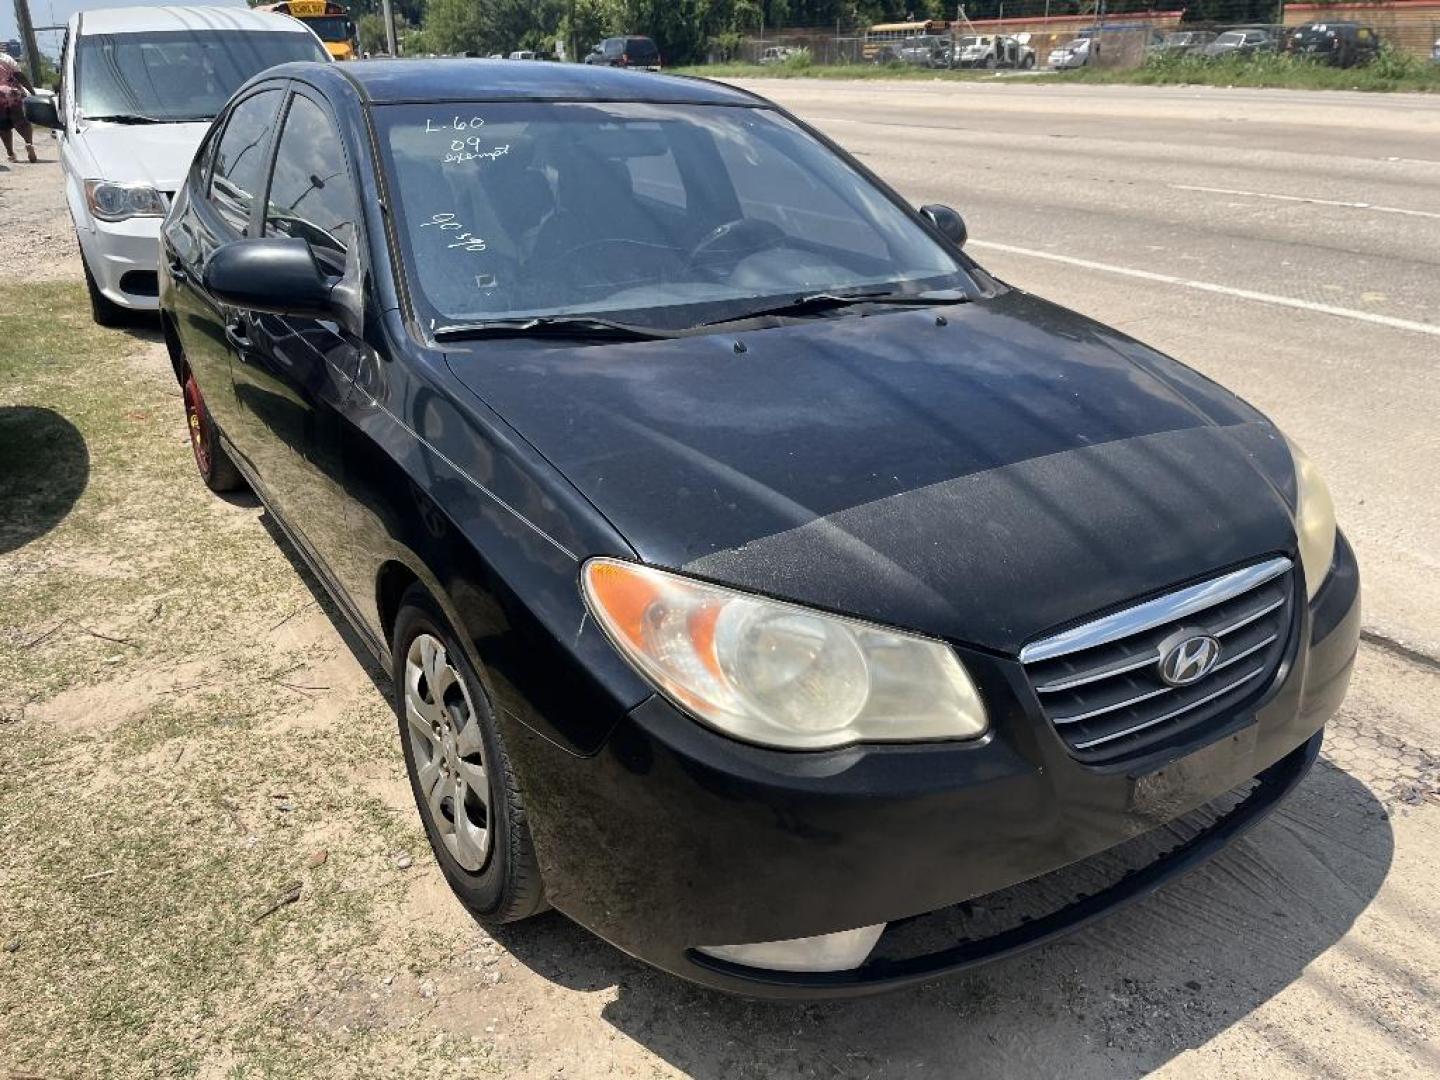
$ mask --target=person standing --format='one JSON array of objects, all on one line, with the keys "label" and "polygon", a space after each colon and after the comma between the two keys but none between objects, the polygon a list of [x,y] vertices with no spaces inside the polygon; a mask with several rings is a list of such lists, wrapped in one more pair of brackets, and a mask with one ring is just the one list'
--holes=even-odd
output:
[{"label": "person standing", "polygon": [[33,85],[17,61],[6,52],[0,50],[0,140],[4,145],[9,161],[13,162],[17,160],[14,152],[12,131],[18,131],[24,140],[28,161],[34,163],[38,160],[33,143],[33,129],[24,114],[23,102],[26,94],[35,92]]}]

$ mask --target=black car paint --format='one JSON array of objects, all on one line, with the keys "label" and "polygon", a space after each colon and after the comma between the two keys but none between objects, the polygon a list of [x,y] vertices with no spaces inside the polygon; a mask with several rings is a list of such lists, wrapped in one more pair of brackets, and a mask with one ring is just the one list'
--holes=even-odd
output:
[{"label": "black car paint", "polygon": [[[601,346],[505,339],[436,347],[410,316],[366,112],[368,100],[445,100],[471,84],[470,97],[629,98],[755,106],[758,99],[714,84],[576,66],[428,62],[281,67],[248,87],[290,86],[319,100],[336,122],[360,197],[363,312],[358,334],[330,320],[236,313],[206,297],[202,282],[208,255],[235,236],[196,194],[205,150],[163,230],[162,313],[173,360],[191,364],[238,464],[368,645],[383,660],[399,594],[417,580],[437,598],[481,673],[525,789],[532,830],[551,902],[610,942],[691,979],[755,993],[796,993],[805,983],[770,988],[692,956],[693,946],[814,934],[922,913],[1049,870],[1149,826],[1134,804],[1142,775],[1173,774],[1171,813],[1218,795],[1310,741],[1343,695],[1358,635],[1358,587],[1348,546],[1338,542],[1335,574],[1300,618],[1292,655],[1267,691],[1223,724],[1114,767],[1079,766],[1040,717],[1015,651],[1038,634],[1273,552],[1295,555],[1293,467],[1282,439],[1259,414],[1206,379],[1108,328],[978,275],[986,294],[963,306],[818,319],[760,331]],[[948,639],[977,679],[994,729],[976,744],[873,745],[802,755],[742,745],[695,724],[660,697],[620,658],[584,608],[576,582],[581,561],[597,554],[639,559]]]},{"label": "black car paint", "polygon": [[1350,22],[1331,23],[1324,22],[1301,25],[1290,31],[1285,41],[1284,52],[1334,66],[1345,68],[1361,65],[1375,59],[1381,50],[1381,40],[1372,27]]}]

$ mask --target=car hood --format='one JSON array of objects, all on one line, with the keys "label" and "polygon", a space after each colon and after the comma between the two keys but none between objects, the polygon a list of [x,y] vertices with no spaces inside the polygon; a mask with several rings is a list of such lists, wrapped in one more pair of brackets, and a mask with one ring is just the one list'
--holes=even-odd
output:
[{"label": "car hood", "polygon": [[1260,414],[1188,369],[1096,323],[1021,292],[950,307],[818,320],[764,331],[601,346],[490,340],[446,354],[452,372],[552,462],[613,524],[644,560],[753,590],[1006,653],[1058,625],[1270,552],[1293,551],[1293,468],[1282,437]]},{"label": "car hood", "polygon": [[187,123],[141,124],[119,124],[88,121],[79,138],[90,174],[84,178],[147,184],[164,191],[175,191],[181,185],[210,121]]}]

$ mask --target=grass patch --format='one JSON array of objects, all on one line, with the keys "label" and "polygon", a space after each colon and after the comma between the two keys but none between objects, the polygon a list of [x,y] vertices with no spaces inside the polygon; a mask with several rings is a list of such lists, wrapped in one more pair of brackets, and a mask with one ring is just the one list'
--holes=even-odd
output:
[{"label": "grass patch", "polygon": [[[396,788],[404,778],[394,717],[381,695],[323,624],[299,630],[316,598],[260,522],[260,510],[215,499],[195,477],[178,389],[155,330],[109,331],[92,324],[83,288],[71,282],[0,287],[0,774],[0,1076],[107,1077],[436,1075],[475,1046],[386,1019],[309,1023],[325,1001],[370,1000],[383,977],[447,962],[446,947],[395,919],[412,877],[431,869],[416,815],[388,808],[365,778]],[[258,917],[294,882],[301,885],[300,900]],[[391,855],[411,852],[416,866],[401,872]]]},{"label": "grass patch", "polygon": [[1133,69],[1084,68],[1045,77],[1070,82],[1145,85],[1202,85],[1324,90],[1352,90],[1376,92],[1440,92],[1440,65],[1428,63],[1417,57],[1391,51],[1363,66],[1343,69],[1288,56],[1229,57],[1210,61],[1196,56],[1158,56]]}]

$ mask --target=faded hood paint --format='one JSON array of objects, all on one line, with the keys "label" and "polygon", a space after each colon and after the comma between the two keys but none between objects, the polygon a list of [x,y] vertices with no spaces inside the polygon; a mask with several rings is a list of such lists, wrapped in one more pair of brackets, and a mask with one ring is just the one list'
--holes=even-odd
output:
[{"label": "faded hood paint", "polygon": [[452,371],[561,470],[646,560],[727,583],[1005,653],[1061,624],[1269,552],[1294,550],[1292,466],[1282,438],[1257,412],[1196,374],[1107,328],[1024,293],[964,305],[821,320],[757,332],[598,346],[561,344],[542,350],[489,340],[447,355]]}]

